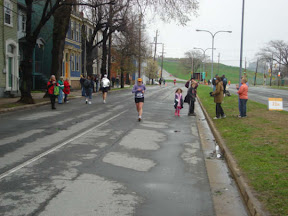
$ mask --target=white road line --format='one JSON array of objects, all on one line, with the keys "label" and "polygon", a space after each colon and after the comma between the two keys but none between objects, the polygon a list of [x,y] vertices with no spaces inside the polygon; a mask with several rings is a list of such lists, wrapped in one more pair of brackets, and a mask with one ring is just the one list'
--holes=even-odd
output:
[{"label": "white road line", "polygon": [[98,125],[93,127],[87,131],[84,132],[56,146],[49,150],[44,152],[37,156],[19,165],[12,169],[11,169],[0,175],[0,180],[1,180],[11,174],[34,162],[47,155],[55,151],[73,141],[81,137],[86,134],[110,121],[128,111],[124,111],[120,113],[103,122]]}]

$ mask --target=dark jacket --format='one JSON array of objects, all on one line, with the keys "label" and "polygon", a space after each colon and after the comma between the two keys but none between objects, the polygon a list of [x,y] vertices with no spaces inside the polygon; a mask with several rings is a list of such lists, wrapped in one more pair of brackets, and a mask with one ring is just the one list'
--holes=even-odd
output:
[{"label": "dark jacket", "polygon": [[216,88],[214,92],[212,94],[214,97],[214,102],[217,103],[222,103],[224,98],[223,89],[224,91],[223,83],[221,82],[223,81],[219,82],[216,84]]}]

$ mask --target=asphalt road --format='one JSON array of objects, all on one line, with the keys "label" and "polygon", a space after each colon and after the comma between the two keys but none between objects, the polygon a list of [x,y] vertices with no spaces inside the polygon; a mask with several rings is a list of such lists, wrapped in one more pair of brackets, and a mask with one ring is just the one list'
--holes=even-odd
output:
[{"label": "asphalt road", "polygon": [[0,215],[59,215],[63,216],[80,215],[119,216],[123,215],[168,216],[211,216],[215,215],[212,197],[195,117],[187,117],[187,105],[181,112],[181,117],[175,117],[173,105],[175,87],[170,84],[166,87],[153,86],[148,88],[145,97],[143,119],[142,123],[137,121],[137,114],[131,90],[124,90],[108,94],[107,104],[103,104],[100,95],[93,98],[92,106],[85,104],[83,99],[72,99],[69,104],[58,105],[56,110],[52,111],[49,105],[44,106],[33,109],[4,114],[0,114]]},{"label": "asphalt road", "polygon": [[[265,87],[259,86],[254,87],[254,86],[250,84],[249,86],[248,93],[248,98],[251,100],[267,105],[267,110],[268,108],[268,99],[271,98],[282,98],[283,100],[283,109],[284,111],[288,111],[288,91],[286,90],[277,89],[273,89]],[[231,84],[229,91],[234,94],[237,94],[236,86],[235,84]]]}]

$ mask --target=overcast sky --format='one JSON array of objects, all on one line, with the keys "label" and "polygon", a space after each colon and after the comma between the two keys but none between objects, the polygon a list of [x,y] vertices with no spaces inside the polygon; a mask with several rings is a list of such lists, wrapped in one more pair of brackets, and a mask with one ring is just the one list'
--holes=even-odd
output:
[{"label": "overcast sky", "polygon": [[[160,21],[146,22],[147,32],[152,42],[158,28],[159,32],[158,42],[165,43],[165,57],[184,57],[185,52],[193,49],[193,47],[200,47],[204,49],[212,47],[212,38],[210,34],[206,32],[196,32],[196,29],[203,29],[208,30],[214,33],[220,30],[231,30],[232,34],[226,33],[218,33],[215,37],[214,46],[216,49],[214,52],[214,62],[218,62],[218,53],[220,53],[220,62],[229,65],[240,66],[240,50],[241,28],[242,8],[242,0],[199,0],[200,8],[198,12],[199,16],[192,19],[185,27],[176,25],[175,23],[166,24]],[[245,0],[245,7],[244,30],[244,41],[243,60],[247,57],[247,62],[255,60],[255,53],[257,52],[271,40],[283,40],[288,43],[288,15],[287,11],[288,7],[288,0]],[[158,46],[158,53],[160,54],[161,46]],[[211,57],[211,51],[205,52]]]}]

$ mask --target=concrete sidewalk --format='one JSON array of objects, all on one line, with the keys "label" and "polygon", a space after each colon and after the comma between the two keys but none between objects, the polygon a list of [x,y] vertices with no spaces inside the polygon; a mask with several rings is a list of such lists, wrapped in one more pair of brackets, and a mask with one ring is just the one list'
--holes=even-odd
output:
[{"label": "concrete sidewalk", "polygon": [[[4,113],[6,112],[19,110],[23,109],[27,109],[43,105],[51,103],[49,98],[44,98],[44,96],[46,92],[40,92],[38,93],[32,93],[32,98],[34,99],[35,103],[36,104],[28,104],[18,103],[20,97],[8,98],[0,98],[0,113]],[[71,92],[68,97],[68,100],[71,99],[82,97],[81,90],[74,90],[76,91],[71,91]]]}]

